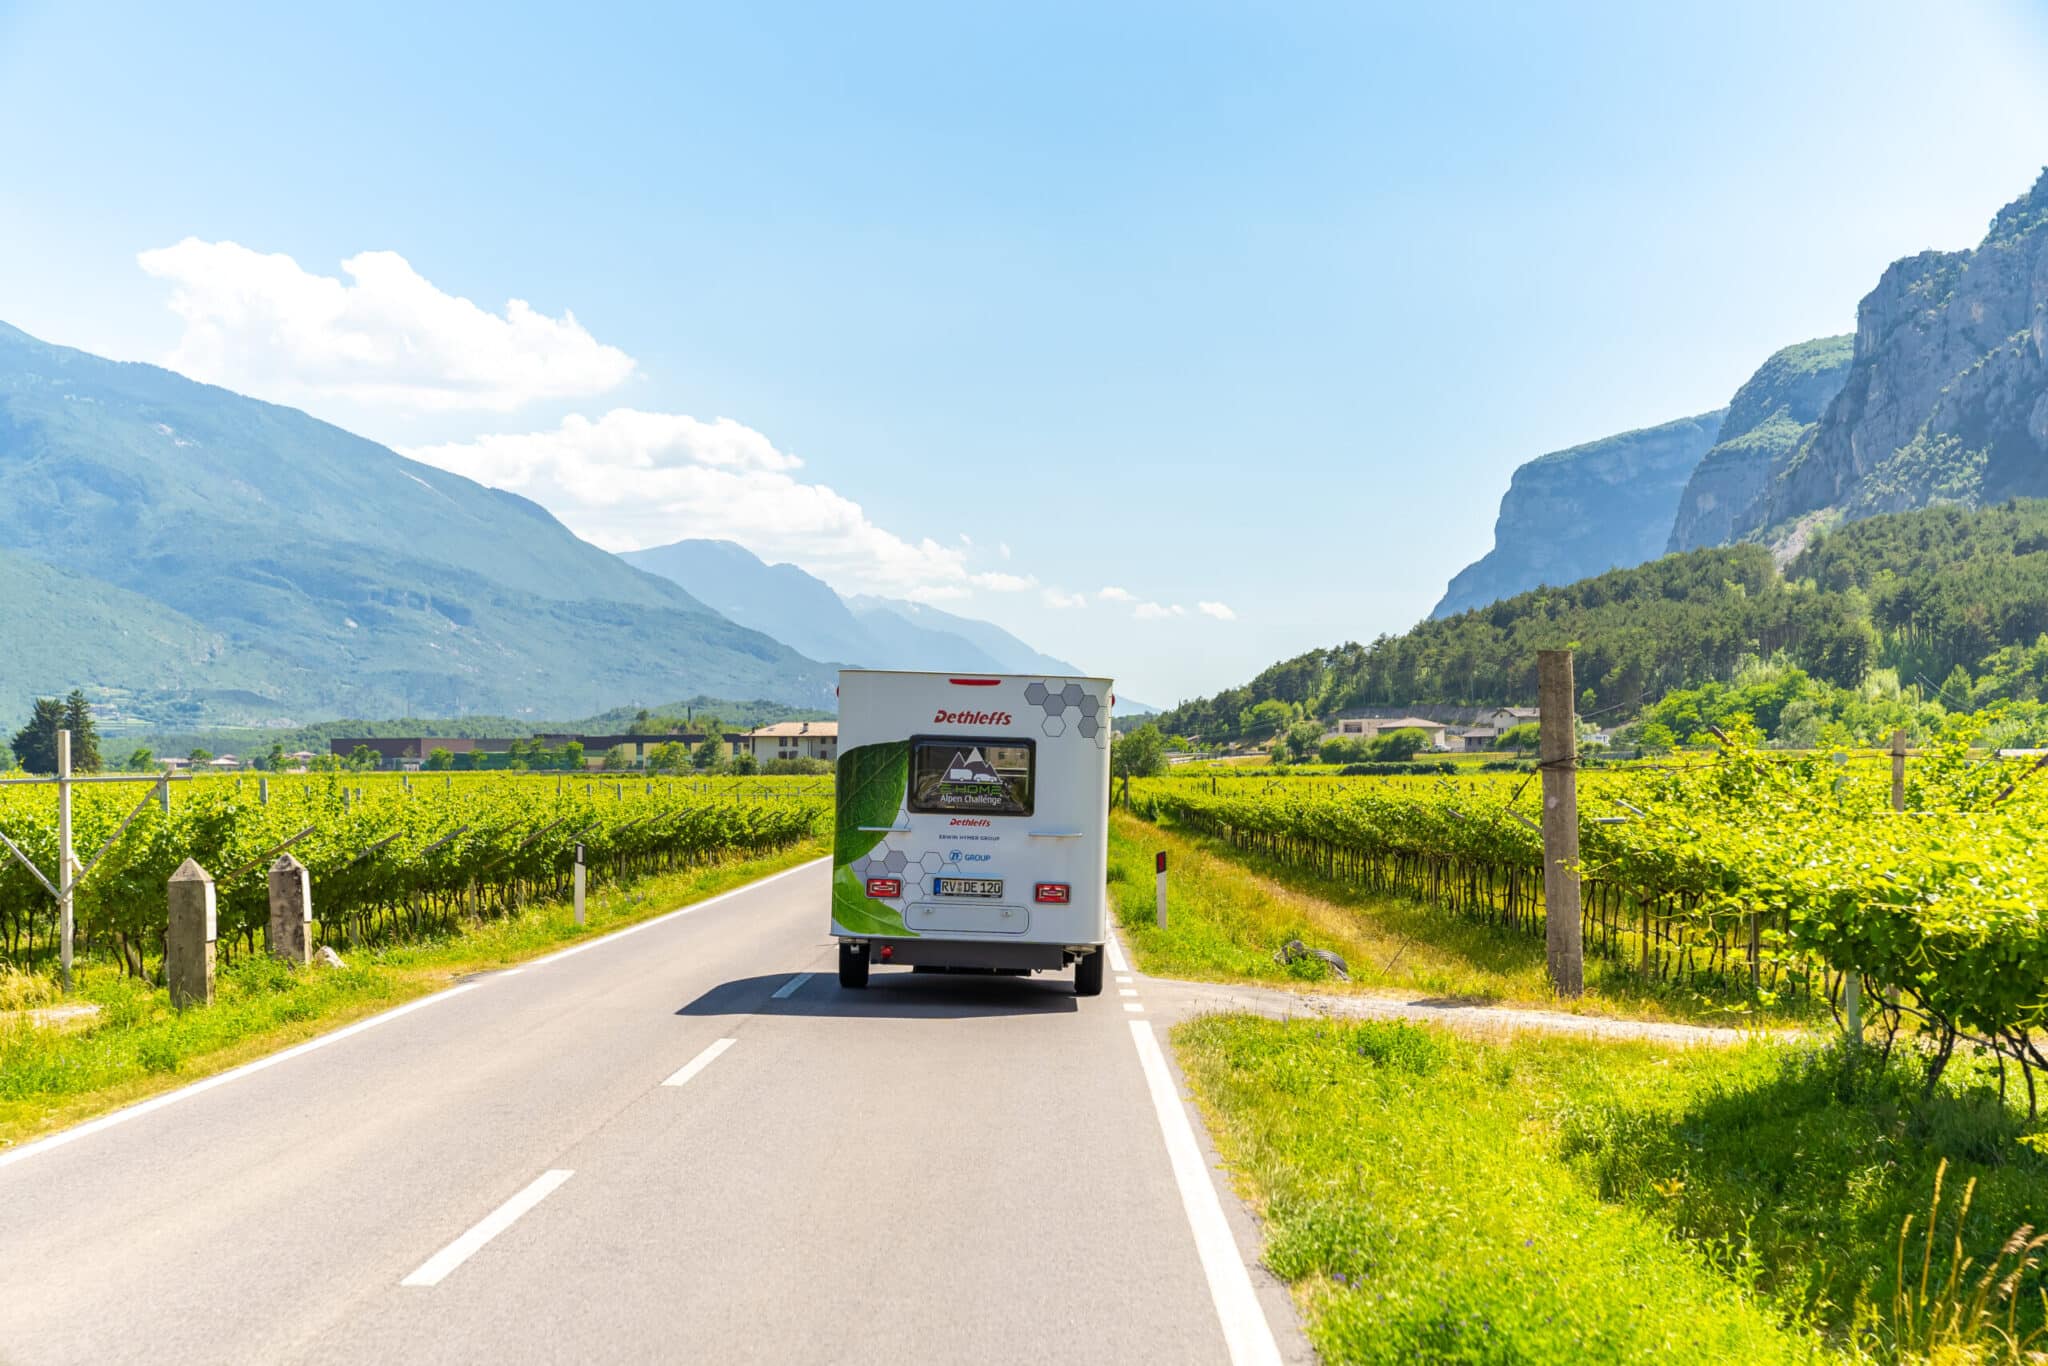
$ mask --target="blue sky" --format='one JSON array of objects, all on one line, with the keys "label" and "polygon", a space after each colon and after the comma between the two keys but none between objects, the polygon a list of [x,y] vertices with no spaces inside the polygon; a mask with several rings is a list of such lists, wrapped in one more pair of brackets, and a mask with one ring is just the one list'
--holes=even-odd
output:
[{"label": "blue sky", "polygon": [[2048,8],[2038,5],[1409,6],[665,7],[519,16],[510,6],[135,7],[0,4],[0,317],[50,340],[161,363],[300,406],[439,463],[532,493],[583,534],[614,547],[720,533],[817,570],[843,589],[908,593],[996,621],[1157,703],[1235,683],[1288,652],[1406,628],[1485,546],[1510,470],[1545,450],[1717,407],[1773,348],[1853,326],[1856,302],[1891,258],[1964,245],[2048,163]]}]

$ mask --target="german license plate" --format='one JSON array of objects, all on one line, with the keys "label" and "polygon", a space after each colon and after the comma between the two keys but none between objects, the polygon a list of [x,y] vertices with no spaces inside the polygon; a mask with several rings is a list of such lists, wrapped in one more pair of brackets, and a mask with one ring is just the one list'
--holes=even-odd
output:
[{"label": "german license plate", "polygon": [[938,877],[936,881],[936,895],[987,898],[1001,898],[1004,881],[998,879],[989,879],[946,877]]}]

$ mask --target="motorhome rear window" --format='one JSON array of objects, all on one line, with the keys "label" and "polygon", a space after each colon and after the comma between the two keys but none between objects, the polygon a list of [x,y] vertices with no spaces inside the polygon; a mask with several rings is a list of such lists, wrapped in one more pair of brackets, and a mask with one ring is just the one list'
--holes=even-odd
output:
[{"label": "motorhome rear window", "polygon": [[951,737],[919,737],[913,739],[908,806],[912,812],[1016,816],[1032,815],[1035,791],[1035,744],[1030,741],[1006,740],[996,741]]}]

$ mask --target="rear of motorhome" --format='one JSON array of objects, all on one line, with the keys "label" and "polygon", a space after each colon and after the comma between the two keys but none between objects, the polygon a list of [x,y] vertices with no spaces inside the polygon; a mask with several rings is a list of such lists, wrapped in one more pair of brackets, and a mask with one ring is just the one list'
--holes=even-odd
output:
[{"label": "rear of motorhome", "polygon": [[849,670],[839,675],[840,745],[831,911],[842,987],[865,988],[873,966],[1017,972],[1054,971],[1073,965],[1076,992],[1093,996],[1102,991],[1112,687],[1109,679],[1020,675],[965,675]]}]

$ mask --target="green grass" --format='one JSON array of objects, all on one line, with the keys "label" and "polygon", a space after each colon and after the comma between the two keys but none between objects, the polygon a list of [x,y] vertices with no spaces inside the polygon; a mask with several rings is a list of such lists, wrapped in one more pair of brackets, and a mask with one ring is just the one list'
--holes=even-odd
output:
[{"label": "green grass", "polygon": [[[1852,1082],[1837,1055],[1758,1043],[1732,1052],[1528,1037],[1509,1042],[1469,1041],[1424,1026],[1208,1016],[1181,1026],[1174,1035],[1180,1059],[1227,1161],[1267,1224],[1269,1266],[1292,1284],[1325,1362],[1752,1362],[1924,1358],[1902,1346],[1892,1307],[1902,1221],[1917,1216],[1903,1261],[1916,1285],[1937,1166],[1950,1162],[1929,1285],[1943,1285],[1957,1244],[1975,1261],[1959,1278],[1967,1292],[2013,1229],[2048,1218],[2048,1164],[2019,1139],[2019,1122],[1987,1089],[1991,1074],[1968,1068],[1926,1105],[1919,1102],[1919,1070],[1899,1060],[1884,1068],[1870,1054]],[[1930,1359],[1955,1362],[2016,1360],[1981,1326],[1938,1345]],[[2037,1270],[2016,1286],[2022,1335],[2041,1321]],[[1968,1219],[1956,1221],[1961,1190],[1976,1181]]]},{"label": "green grass", "polygon": [[[1392,989],[1481,1004],[1502,1003],[1630,1018],[1739,1023],[1740,1000],[1708,998],[1685,988],[1645,981],[1622,965],[1589,955],[1585,965],[1586,995],[1574,1001],[1559,1000],[1549,987],[1543,942],[1425,904],[1369,891],[1235,849],[1222,842],[1157,826],[1120,811],[1112,814],[1109,865],[1111,900],[1121,931],[1143,972],[1197,980],[1316,986],[1321,991]],[[1336,952],[1345,962],[1354,981],[1344,987],[1314,958],[1283,966],[1272,955],[1290,939]],[[1163,848],[1170,856],[1168,928],[1155,925],[1153,855]],[[1762,1018],[1784,1019],[1782,1010]]]},{"label": "green grass", "polygon": [[516,964],[576,939],[604,933],[820,856],[827,846],[816,839],[761,858],[728,861],[607,890],[588,900],[585,927],[576,926],[568,903],[543,903],[455,935],[378,949],[349,951],[344,969],[293,969],[261,954],[246,955],[217,974],[215,1003],[208,1008],[173,1011],[166,991],[126,977],[110,964],[82,963],[75,999],[100,1005],[98,1020],[78,1030],[0,1020],[0,1149],[276,1050],[446,986],[463,975]]}]

